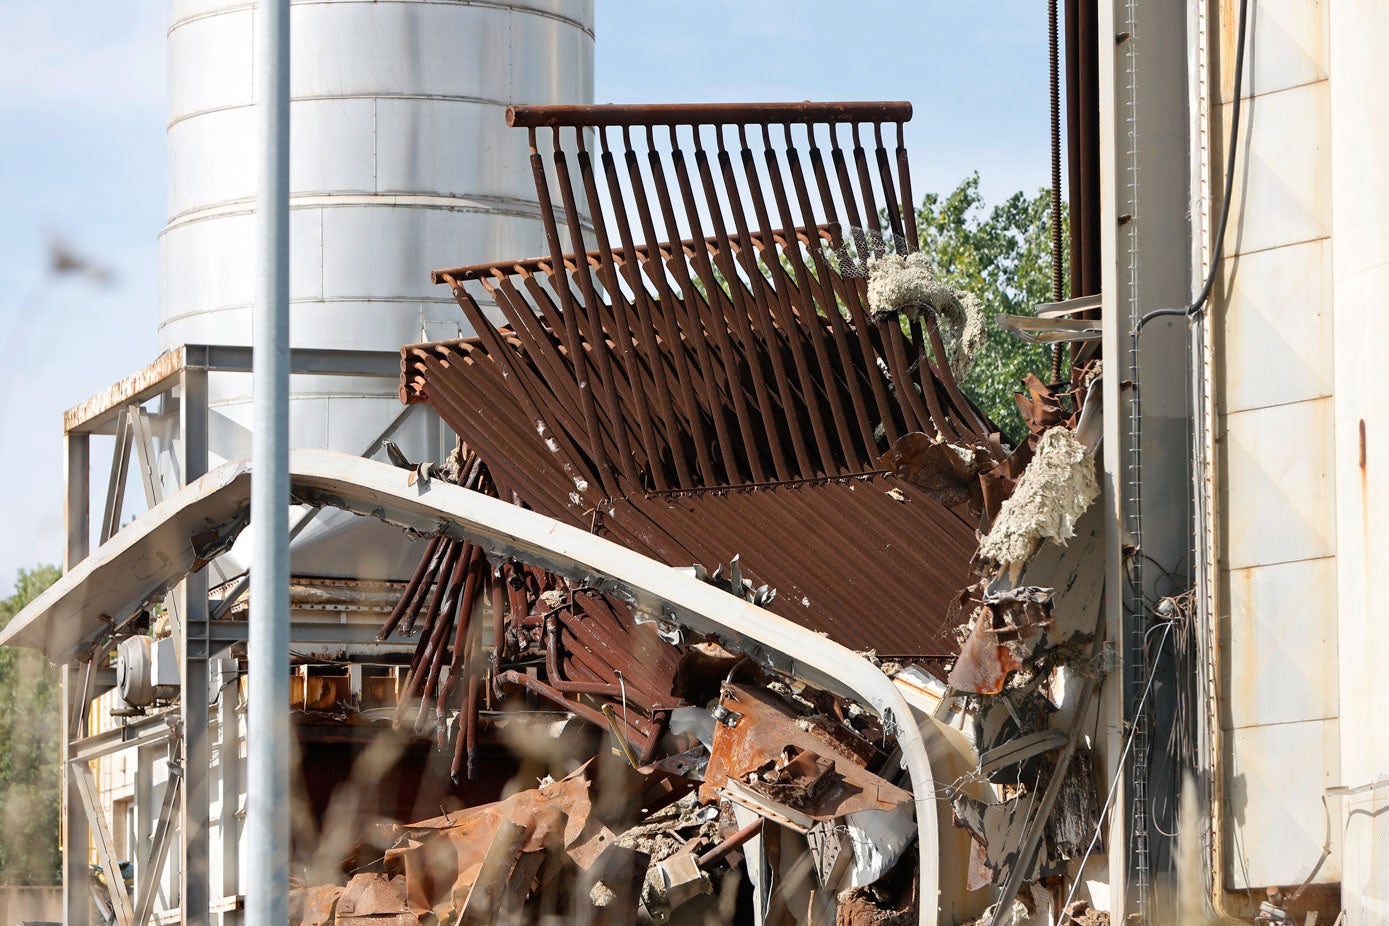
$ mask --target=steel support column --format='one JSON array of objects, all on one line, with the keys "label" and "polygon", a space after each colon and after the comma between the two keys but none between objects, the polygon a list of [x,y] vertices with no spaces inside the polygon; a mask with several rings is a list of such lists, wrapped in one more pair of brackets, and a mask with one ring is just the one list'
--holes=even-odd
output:
[{"label": "steel support column", "polygon": [[[214,696],[218,713],[219,751],[220,818],[219,822],[221,851],[220,889],[222,898],[235,897],[242,893],[239,874],[240,823],[239,818],[241,786],[240,749],[241,738],[238,703],[238,688],[235,673],[224,673]],[[232,921],[240,921],[240,911],[222,913],[223,926]]]},{"label": "steel support column", "polygon": [[66,536],[64,570],[69,570],[88,555],[90,532],[90,441],[88,433],[66,433],[65,438],[66,451],[65,460],[65,514]]},{"label": "steel support column", "polygon": [[1170,51],[1187,45],[1186,5],[1153,0],[1108,0],[1099,4],[1101,264],[1105,366],[1106,610],[1108,633],[1123,655],[1123,683],[1105,686],[1106,775],[1123,775],[1109,819],[1111,917],[1117,921],[1135,912],[1143,923],[1150,922],[1153,877],[1171,870],[1171,845],[1151,823],[1151,799],[1171,812],[1178,783],[1165,749],[1149,749],[1150,729],[1166,730],[1172,725],[1171,658],[1148,654],[1145,635],[1156,620],[1147,602],[1179,590],[1188,577],[1192,536],[1189,329],[1184,318],[1157,318],[1134,337],[1140,318],[1153,310],[1186,307],[1192,299],[1190,197],[1188,58]]},{"label": "steel support column", "polygon": [[[89,882],[89,850],[91,835],[87,820],[71,775],[64,773],[61,777],[62,811],[61,824],[62,829],[63,889],[64,923],[68,926],[84,926],[90,921],[91,901]],[[61,713],[62,767],[67,770],[72,754],[72,742],[77,736],[71,721],[81,687],[81,665],[68,663],[60,668],[64,708]]]},{"label": "steel support column", "polygon": [[[208,618],[207,579],[205,570],[190,574],[175,591],[179,659],[182,669],[180,708],[186,774],[180,792],[180,901],[185,926],[194,926],[210,922],[209,797],[208,771],[210,763],[209,734],[208,665],[202,640],[189,641],[189,629],[204,627]],[[207,471],[207,374],[203,370],[185,369],[180,376],[180,425],[182,477],[186,484],[194,481]]]}]

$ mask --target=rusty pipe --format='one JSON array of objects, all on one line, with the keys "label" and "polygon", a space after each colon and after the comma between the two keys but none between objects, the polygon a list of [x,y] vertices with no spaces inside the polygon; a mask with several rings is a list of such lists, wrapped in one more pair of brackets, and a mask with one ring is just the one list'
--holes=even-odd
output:
[{"label": "rusty pipe", "polygon": [[428,573],[428,568],[442,540],[441,534],[432,538],[426,551],[400,598],[390,617],[378,633],[376,639],[383,643],[394,631],[409,608],[419,588]]},{"label": "rusty pipe", "polygon": [[508,107],[506,114],[507,125],[513,127],[553,127],[673,126],[686,125],[863,122],[904,122],[912,117],[912,104],[905,101],[871,101],[862,102],[713,103],[709,104],[677,104],[525,105]]},{"label": "rusty pipe", "polygon": [[698,857],[696,864],[701,868],[706,867],[721,858],[729,852],[747,842],[761,833],[765,818],[759,817],[734,833],[709,850]]}]

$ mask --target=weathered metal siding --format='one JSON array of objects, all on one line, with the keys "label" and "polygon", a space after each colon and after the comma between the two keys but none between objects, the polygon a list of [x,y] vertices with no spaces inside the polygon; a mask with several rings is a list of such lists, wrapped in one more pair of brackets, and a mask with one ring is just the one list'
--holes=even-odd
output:
[{"label": "weathered metal siding", "polygon": [[[1229,231],[1214,303],[1219,562],[1219,641],[1225,697],[1220,716],[1227,806],[1223,878],[1231,888],[1299,885],[1317,866],[1328,831],[1321,794],[1340,780],[1337,626],[1336,400],[1333,385],[1333,292],[1331,284],[1331,127],[1326,5],[1320,2],[1253,0],[1250,6],[1237,170]],[[1237,4],[1221,4],[1211,118],[1213,192],[1221,194],[1232,99]],[[1339,827],[1332,827],[1333,852],[1313,879],[1318,883],[1340,881]]]},{"label": "weathered metal siding", "polygon": [[1326,42],[1333,72],[1329,108],[1332,145],[1329,160],[1333,250],[1330,275],[1334,296],[1332,343],[1335,354],[1335,462],[1337,529],[1337,621],[1341,735],[1339,784],[1358,791],[1333,800],[1333,825],[1342,835],[1342,901],[1351,926],[1389,921],[1389,742],[1382,733],[1389,696],[1389,634],[1374,586],[1384,573],[1383,557],[1389,550],[1389,490],[1383,472],[1389,448],[1389,399],[1384,384],[1389,321],[1384,305],[1389,288],[1389,185],[1384,174],[1389,160],[1389,121],[1381,89],[1389,79],[1389,65],[1382,51],[1389,34],[1389,7],[1373,0],[1341,0],[1329,11]]}]

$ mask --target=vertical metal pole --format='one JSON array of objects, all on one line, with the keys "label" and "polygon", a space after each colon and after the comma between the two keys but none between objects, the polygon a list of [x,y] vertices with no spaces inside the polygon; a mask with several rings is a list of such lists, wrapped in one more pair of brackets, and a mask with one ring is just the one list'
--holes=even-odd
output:
[{"label": "vertical metal pole", "polygon": [[[72,725],[73,707],[84,691],[76,664],[61,667],[62,693],[61,736],[62,740],[61,805],[64,922],[70,926],[84,926],[90,921],[91,899],[88,870],[90,837],[87,821],[68,770],[72,740],[80,734]],[[69,571],[88,555],[90,535],[90,442],[88,433],[70,432],[65,437],[65,512],[66,542],[64,554],[64,570]]]},{"label": "vertical metal pole", "polygon": [[64,559],[64,572],[69,571],[88,555],[90,539],[90,443],[89,434],[82,432],[70,432],[65,435],[66,454],[65,465],[65,513],[66,539]]},{"label": "vertical metal pole", "polygon": [[[150,843],[150,839],[156,828],[158,807],[155,803],[155,794],[152,778],[156,762],[167,755],[167,745],[162,743],[150,746],[137,747],[134,803],[136,836],[136,846],[132,853],[133,857],[138,859],[143,857]],[[162,872],[150,872],[137,865],[135,873],[135,884],[137,892],[142,889],[148,879],[160,879]]]},{"label": "vertical metal pole", "polygon": [[247,922],[253,926],[281,926],[288,921],[289,802],[288,553],[288,333],[289,0],[260,0],[256,13],[256,86],[261,145],[257,215],[260,243],[259,275],[253,324],[252,557],[248,660],[249,674],[247,849]]},{"label": "vertical metal pole", "polygon": [[61,713],[62,763],[60,783],[62,799],[61,837],[62,845],[64,923],[68,926],[86,926],[89,922],[92,903],[89,881],[90,831],[72,776],[68,771],[71,765],[71,742],[77,735],[71,724],[72,710],[82,686],[77,664],[66,664],[60,668],[64,709]]}]

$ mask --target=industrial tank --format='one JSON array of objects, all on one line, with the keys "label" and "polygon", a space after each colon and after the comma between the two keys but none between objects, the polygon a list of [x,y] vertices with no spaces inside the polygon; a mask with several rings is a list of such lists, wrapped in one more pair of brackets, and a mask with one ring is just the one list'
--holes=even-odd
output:
[{"label": "industrial tank", "polygon": [[[465,0],[304,0],[291,6],[290,323],[292,347],[373,350],[471,334],[446,288],[430,285],[431,268],[547,253],[523,131],[507,129],[503,112],[510,103],[592,103],[594,37],[592,0],[508,0],[507,4]],[[256,148],[254,53],[255,5],[244,0],[173,0],[169,49],[168,222],[161,236],[161,348],[188,343],[250,345],[257,250],[254,216]],[[294,376],[291,381],[291,445],[359,453],[402,411],[393,379]],[[399,573],[398,544],[382,547],[324,514],[295,546],[295,572],[380,578]],[[223,373],[211,379],[210,450],[213,464],[250,453],[250,376]],[[438,458],[445,445],[439,428],[417,413],[395,438],[413,460]],[[223,575],[240,569],[224,562]]]}]

